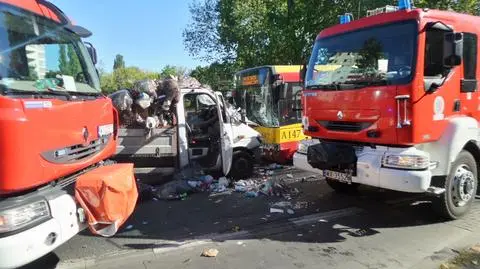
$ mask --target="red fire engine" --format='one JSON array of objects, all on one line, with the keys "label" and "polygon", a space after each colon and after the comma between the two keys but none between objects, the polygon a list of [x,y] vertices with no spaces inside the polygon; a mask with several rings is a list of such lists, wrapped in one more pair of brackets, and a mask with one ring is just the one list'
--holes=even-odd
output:
[{"label": "red fire engine", "polygon": [[303,95],[304,115],[302,121],[306,135],[320,139],[321,143],[309,147],[307,156],[309,164],[322,170],[330,186],[339,191],[351,190],[362,184],[411,193],[430,193],[435,196],[434,203],[440,214],[451,219],[458,218],[467,213],[477,193],[480,158],[479,140],[480,98],[477,78],[480,74],[477,67],[478,53],[479,17],[444,11],[414,8],[409,1],[400,1],[399,6],[389,6],[368,12],[368,16],[354,21],[349,14],[341,16],[341,24],[325,29],[318,35],[304,76],[305,84]]},{"label": "red fire engine", "polygon": [[[106,166],[104,160],[113,155],[116,149],[118,117],[110,99],[101,94],[98,74],[95,69],[96,53],[92,45],[85,46],[81,39],[92,35],[88,30],[72,23],[56,6],[44,0],[0,0],[0,107],[0,268],[16,268],[43,256],[67,241],[87,226],[88,210],[83,210],[73,193],[74,186],[78,178],[108,170],[111,174],[119,172],[114,165]],[[125,183],[128,177],[133,178],[133,167],[130,175],[124,173],[119,181]],[[94,187],[89,194],[95,199]],[[97,206],[102,203],[103,199],[96,199]]]}]

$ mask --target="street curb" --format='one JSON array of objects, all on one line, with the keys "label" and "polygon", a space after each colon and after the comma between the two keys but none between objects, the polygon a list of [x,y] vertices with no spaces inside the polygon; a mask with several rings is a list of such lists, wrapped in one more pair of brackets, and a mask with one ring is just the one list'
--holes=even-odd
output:
[{"label": "street curb", "polygon": [[437,269],[443,263],[456,256],[458,252],[464,249],[472,246],[476,244],[480,243],[480,229],[473,231],[462,229],[468,232],[465,236],[461,237],[454,241],[448,244],[441,249],[424,258],[416,264],[409,269]]}]

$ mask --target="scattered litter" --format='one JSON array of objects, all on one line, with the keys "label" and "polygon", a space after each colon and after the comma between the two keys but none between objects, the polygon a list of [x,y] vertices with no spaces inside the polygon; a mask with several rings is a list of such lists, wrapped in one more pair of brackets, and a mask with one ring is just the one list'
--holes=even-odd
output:
[{"label": "scattered litter", "polygon": [[320,219],[317,221],[325,223],[329,221],[326,220],[324,219]]},{"label": "scattered litter", "polygon": [[205,249],[202,253],[201,257],[202,256],[207,257],[216,257],[218,255],[219,251],[216,249]]},{"label": "scattered litter", "polygon": [[261,219],[261,220],[268,221],[268,219],[264,217],[262,218]]},{"label": "scattered litter", "polygon": [[304,235],[302,234],[297,234],[298,237],[302,237]]},{"label": "scattered litter", "polygon": [[270,213],[282,213],[283,215],[284,211],[283,209],[274,208],[270,208]]},{"label": "scattered litter", "polygon": [[258,193],[254,191],[249,191],[245,193],[246,198],[247,197],[253,197],[251,198],[256,197],[258,196]]},{"label": "scattered litter", "polygon": [[238,240],[237,245],[243,245],[245,243],[241,241],[239,241]]},{"label": "scattered litter", "polygon": [[274,203],[273,206],[278,207],[283,207],[283,208],[287,207],[291,207],[292,205],[292,203],[287,201],[282,201],[280,202]]},{"label": "scattered litter", "polygon": [[184,260],[183,263],[187,263],[191,261],[190,257],[189,259]]},{"label": "scattered litter", "polygon": [[287,177],[291,179],[295,178],[294,177],[293,174],[287,174]]},{"label": "scattered litter", "polygon": [[143,225],[147,225],[149,223],[147,221],[143,221],[142,224]]},{"label": "scattered litter", "polygon": [[221,222],[214,222],[214,225],[217,225]]},{"label": "scattered litter", "polygon": [[154,201],[158,201],[158,199],[157,198],[153,198]]},{"label": "scattered litter", "polygon": [[294,210],[290,209],[287,209],[287,213],[290,214],[294,214],[295,213]]},{"label": "scattered litter", "polygon": [[240,231],[240,227],[237,225],[233,227],[232,230],[232,231],[236,232]]},{"label": "scattered litter", "polygon": [[132,225],[128,225],[128,227],[127,225],[125,229],[128,230],[132,229],[134,226]]}]

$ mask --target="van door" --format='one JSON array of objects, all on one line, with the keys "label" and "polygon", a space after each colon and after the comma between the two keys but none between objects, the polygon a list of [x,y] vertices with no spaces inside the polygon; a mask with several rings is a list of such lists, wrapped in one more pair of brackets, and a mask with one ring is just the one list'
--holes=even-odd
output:
[{"label": "van door", "polygon": [[233,130],[230,117],[227,111],[227,108],[225,102],[221,93],[217,92],[216,95],[218,107],[218,112],[220,119],[221,144],[222,152],[222,166],[224,175],[227,175],[230,171],[232,163],[233,157]]}]

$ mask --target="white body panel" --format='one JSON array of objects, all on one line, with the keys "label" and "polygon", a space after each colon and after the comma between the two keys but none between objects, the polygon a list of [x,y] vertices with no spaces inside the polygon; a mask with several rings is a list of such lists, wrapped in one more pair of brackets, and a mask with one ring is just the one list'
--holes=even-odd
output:
[{"label": "white body panel", "polygon": [[447,175],[449,173],[451,165],[454,161],[460,152],[469,141],[479,141],[479,136],[478,121],[470,117],[457,117],[449,120],[449,124],[440,140],[430,143],[424,143],[415,147],[426,152],[430,153],[431,161],[438,161],[438,167],[432,171],[432,175],[439,176]]},{"label": "white body panel", "polygon": [[[49,253],[70,239],[87,226],[78,222],[76,211],[77,207],[73,195],[64,194],[48,201],[52,216],[52,219],[34,227],[19,233],[6,237],[0,238],[0,268],[15,268],[29,263]],[[49,246],[46,242],[46,238],[53,233],[57,235],[56,239],[54,243]]]}]

